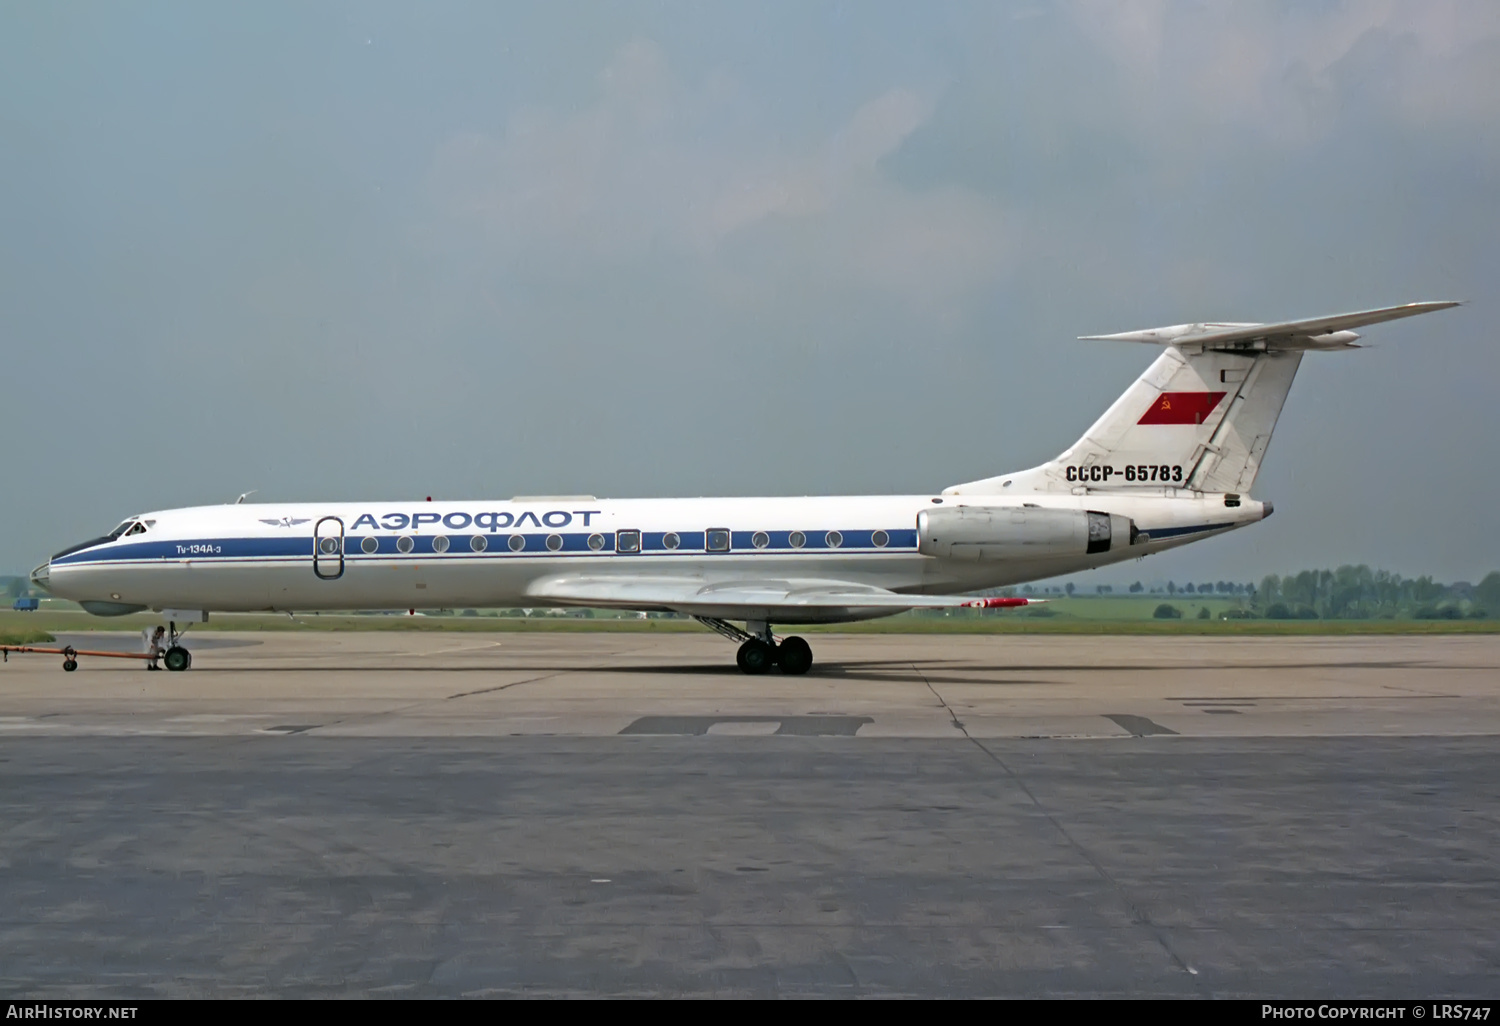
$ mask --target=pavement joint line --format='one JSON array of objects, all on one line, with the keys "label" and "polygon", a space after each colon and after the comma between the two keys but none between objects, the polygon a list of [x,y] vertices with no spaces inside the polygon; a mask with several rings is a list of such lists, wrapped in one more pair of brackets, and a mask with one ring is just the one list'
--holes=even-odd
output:
[{"label": "pavement joint line", "polygon": [[[367,722],[396,715],[440,701],[449,701],[453,699],[501,691],[523,684],[537,682],[567,675],[573,672],[577,672],[577,668],[571,668],[508,683],[496,687],[451,695],[439,700],[428,699],[409,703],[392,708],[357,716],[333,719],[326,723],[310,726],[306,729],[294,732],[274,732],[283,736],[295,736],[330,727],[347,726],[354,723]],[[602,664],[597,662],[592,666],[583,669],[591,669]],[[611,653],[610,658],[616,657],[620,653]]]},{"label": "pavement joint line", "polygon": [[1193,696],[1166,696],[1161,700],[1175,702],[1211,701],[1216,702],[1251,701],[1403,701],[1433,699],[1458,699],[1466,696],[1454,694],[1435,694],[1419,692],[1413,692],[1408,695],[1394,696],[1370,695],[1239,695],[1222,697],[1201,695]]},{"label": "pavement joint line", "polygon": [[[462,692],[447,696],[441,701],[450,701],[456,699],[498,692],[524,684],[542,681],[579,672],[585,672],[605,666],[622,655],[632,655],[640,649],[627,649],[620,652],[611,652],[605,659],[597,660],[587,667],[573,667],[489,688]],[[413,705],[428,704],[424,702]]]},{"label": "pavement joint line", "polygon": [[[1032,805],[1079,855],[1084,859],[1115,893],[1135,923],[1144,926],[1173,963],[1184,972],[1194,977],[1200,975],[1172,947],[1165,934],[1134,901],[1120,884],[1085,846],[1075,839],[1057,818],[1036,796],[1026,783],[1003,759],[977,739],[971,736],[952,708],[927,678],[914,661],[911,668],[921,677],[931,693],[949,714],[954,725],[964,737],[1000,768],[1025,795]],[[1211,997],[1211,993],[1199,983],[1200,996]]]},{"label": "pavement joint line", "polygon": [[1415,698],[1447,698],[1460,697],[1455,695],[1440,694],[1413,688],[1390,684],[1384,684],[1380,687],[1385,690],[1392,690],[1405,692]]},{"label": "pavement joint line", "polygon": [[440,649],[429,652],[424,652],[409,651],[403,654],[414,656],[425,657],[455,654],[464,652],[481,651],[494,648],[503,647],[503,642],[495,641],[485,644],[466,645],[453,648]]},{"label": "pavement joint line", "polygon": [[[449,701],[462,698],[495,693],[525,684],[543,681],[566,675],[573,670],[561,670],[555,672],[522,679],[493,687],[462,692],[446,696],[442,701]],[[409,708],[428,703],[422,702],[413,704]]]}]

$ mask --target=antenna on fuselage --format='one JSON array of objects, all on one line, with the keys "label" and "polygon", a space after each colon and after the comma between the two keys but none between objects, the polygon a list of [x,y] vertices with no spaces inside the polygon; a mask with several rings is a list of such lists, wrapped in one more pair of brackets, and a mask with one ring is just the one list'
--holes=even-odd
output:
[{"label": "antenna on fuselage", "polygon": [[251,490],[244,493],[240,494],[235,504],[243,504],[249,496],[254,494],[259,490]]}]

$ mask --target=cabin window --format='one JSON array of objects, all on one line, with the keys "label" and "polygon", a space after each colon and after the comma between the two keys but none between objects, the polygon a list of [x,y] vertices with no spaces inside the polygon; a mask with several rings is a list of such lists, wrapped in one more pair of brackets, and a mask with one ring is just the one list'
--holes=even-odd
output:
[{"label": "cabin window", "polygon": [[729,552],[731,535],[729,529],[709,529],[705,532],[706,546],[706,551],[713,552]]},{"label": "cabin window", "polygon": [[[641,534],[639,530],[630,529],[617,531],[616,551],[620,553],[638,553],[641,549]],[[662,543],[666,546],[666,537]],[[676,547],[675,544],[666,547]]]},{"label": "cabin window", "polygon": [[798,531],[794,531],[789,534],[788,541],[789,545],[795,549],[800,549],[804,547],[806,543],[806,535],[802,532]]},{"label": "cabin window", "polygon": [[830,548],[837,548],[841,546],[843,542],[843,537],[841,533],[837,531],[829,531],[825,536],[825,544]]},{"label": "cabin window", "polygon": [[399,552],[404,554],[409,553],[413,550],[414,546],[413,538],[409,536],[402,536],[397,539],[396,546]]},{"label": "cabin window", "polygon": [[605,544],[605,537],[601,534],[595,533],[590,536],[588,540],[588,545],[591,550],[595,551],[599,551],[603,549]]},{"label": "cabin window", "polygon": [[476,553],[485,551],[487,547],[487,541],[484,535],[475,535],[470,537],[470,549]]},{"label": "cabin window", "polygon": [[435,553],[442,553],[448,551],[449,547],[449,539],[445,536],[438,535],[434,537],[432,541],[432,548]]},{"label": "cabin window", "polygon": [[763,549],[769,546],[770,540],[769,535],[765,532],[761,531],[753,534],[751,541],[753,546],[758,549]]},{"label": "cabin window", "polygon": [[872,533],[871,540],[874,547],[883,548],[889,544],[889,537],[888,533],[882,530],[878,530]]},{"label": "cabin window", "polygon": [[324,537],[319,540],[318,545],[321,553],[327,555],[333,555],[339,553],[339,539],[334,537]]},{"label": "cabin window", "polygon": [[518,534],[514,534],[509,537],[508,544],[509,549],[514,552],[520,552],[525,548],[526,542],[524,535]]},{"label": "cabin window", "polygon": [[561,535],[555,534],[550,534],[546,540],[546,547],[551,551],[555,552],[560,551],[563,547],[564,541]]},{"label": "cabin window", "polygon": [[680,545],[680,538],[678,534],[673,532],[668,532],[663,536],[662,543],[664,548],[670,550],[676,550]]},{"label": "cabin window", "polygon": [[369,554],[373,554],[378,551],[379,545],[378,539],[372,536],[367,536],[361,542],[361,548],[364,553]]}]

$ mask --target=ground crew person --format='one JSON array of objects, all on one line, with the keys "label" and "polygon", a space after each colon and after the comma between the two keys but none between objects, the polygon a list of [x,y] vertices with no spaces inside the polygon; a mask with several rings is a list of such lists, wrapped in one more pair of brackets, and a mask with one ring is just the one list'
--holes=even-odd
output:
[{"label": "ground crew person", "polygon": [[162,653],[161,643],[165,633],[165,627],[158,625],[150,639],[148,652],[150,657],[147,669],[155,671],[160,669],[158,661]]}]

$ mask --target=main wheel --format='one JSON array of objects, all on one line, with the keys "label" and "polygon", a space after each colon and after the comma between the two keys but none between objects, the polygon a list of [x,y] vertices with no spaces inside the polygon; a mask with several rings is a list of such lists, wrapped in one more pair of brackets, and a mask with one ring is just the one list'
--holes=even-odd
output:
[{"label": "main wheel", "polygon": [[775,663],[775,652],[770,646],[759,640],[750,640],[743,643],[737,654],[737,663],[742,672],[752,675],[766,674]]},{"label": "main wheel", "polygon": [[813,656],[810,646],[803,638],[794,636],[785,639],[778,648],[777,657],[783,672],[789,675],[799,675],[807,673],[812,666]]},{"label": "main wheel", "polygon": [[176,672],[185,671],[191,664],[191,657],[188,651],[180,646],[174,646],[166,650],[163,660],[167,670]]},{"label": "main wheel", "polygon": [[69,658],[64,660],[62,665],[65,672],[71,672],[75,671],[78,665],[76,659]]}]

